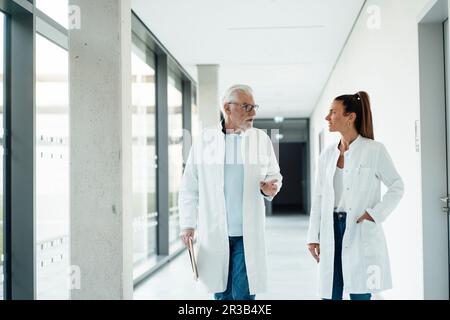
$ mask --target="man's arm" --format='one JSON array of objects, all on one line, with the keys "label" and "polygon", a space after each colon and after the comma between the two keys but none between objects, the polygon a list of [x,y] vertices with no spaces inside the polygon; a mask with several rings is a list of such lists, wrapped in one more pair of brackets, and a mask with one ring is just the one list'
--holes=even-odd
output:
[{"label": "man's arm", "polygon": [[188,237],[194,237],[194,231],[197,227],[198,207],[199,198],[198,177],[197,166],[195,162],[195,150],[194,144],[190,151],[188,159],[184,171],[179,192],[178,206],[179,210],[179,221],[181,233],[180,236],[185,244]]},{"label": "man's arm", "polygon": [[264,180],[260,182],[260,187],[261,193],[267,201],[272,201],[275,196],[280,190],[282,186],[282,181],[283,177],[282,177],[277,159],[271,142],[269,137],[267,136],[269,147],[269,161],[267,174]]}]

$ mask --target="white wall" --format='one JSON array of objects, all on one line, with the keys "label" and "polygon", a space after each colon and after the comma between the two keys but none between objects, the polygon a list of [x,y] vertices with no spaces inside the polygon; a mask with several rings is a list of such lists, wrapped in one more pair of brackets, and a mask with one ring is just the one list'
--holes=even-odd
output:
[{"label": "white wall", "polygon": [[[420,153],[415,150],[415,121],[420,119],[419,75],[417,18],[429,0],[368,0],[339,60],[311,116],[311,149],[312,177],[315,177],[315,170],[318,153],[318,136],[320,131],[327,128],[324,118],[334,97],[341,94],[354,93],[360,90],[367,91],[371,97],[374,125],[375,139],[385,144],[405,184],[405,194],[399,206],[384,224],[391,260],[394,288],[382,294],[385,299],[423,299],[423,280],[421,210],[420,165]],[[379,10],[380,20],[380,28],[370,28],[378,17],[368,8]],[[327,132],[325,136],[325,145],[339,138],[338,134],[331,134]]]}]

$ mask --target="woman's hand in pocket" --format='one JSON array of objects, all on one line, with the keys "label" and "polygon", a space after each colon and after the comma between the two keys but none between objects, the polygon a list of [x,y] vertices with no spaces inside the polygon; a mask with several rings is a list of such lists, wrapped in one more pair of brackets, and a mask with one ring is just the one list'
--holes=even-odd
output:
[{"label": "woman's hand in pocket", "polygon": [[357,223],[359,223],[363,221],[363,220],[367,220],[373,222],[375,222],[373,218],[372,217],[369,213],[365,212],[362,216],[358,218]]}]

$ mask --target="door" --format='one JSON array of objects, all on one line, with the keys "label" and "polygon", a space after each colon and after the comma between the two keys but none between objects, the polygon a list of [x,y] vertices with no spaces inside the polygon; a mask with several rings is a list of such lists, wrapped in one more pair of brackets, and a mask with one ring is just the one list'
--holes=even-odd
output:
[{"label": "door", "polygon": [[283,177],[283,185],[279,194],[273,199],[273,212],[285,214],[292,213],[296,214],[299,213],[306,214],[306,189],[307,185],[306,180],[306,167],[307,160],[306,143],[290,142],[279,144],[279,163]]},{"label": "door", "polygon": [[[444,207],[444,212],[447,212],[448,237],[449,247],[449,259],[450,257],[450,226],[449,211],[450,203],[449,199],[450,193],[450,45],[448,29],[448,19],[444,23],[444,39],[445,61],[445,68],[446,90],[446,124],[447,146],[446,144],[447,152],[447,195],[442,198]],[[449,260],[449,271],[450,269],[450,258]],[[450,280],[450,273],[449,278]],[[449,287],[450,289],[450,282]]]}]

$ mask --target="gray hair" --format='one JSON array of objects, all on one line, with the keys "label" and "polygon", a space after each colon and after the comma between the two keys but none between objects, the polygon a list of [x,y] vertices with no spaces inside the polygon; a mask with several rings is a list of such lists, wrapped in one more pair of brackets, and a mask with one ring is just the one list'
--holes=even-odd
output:
[{"label": "gray hair", "polygon": [[248,96],[253,97],[253,91],[251,87],[247,85],[239,84],[230,87],[225,93],[222,99],[222,109],[225,104],[230,102],[234,102],[238,95],[242,94]]}]

